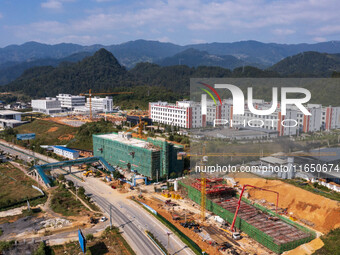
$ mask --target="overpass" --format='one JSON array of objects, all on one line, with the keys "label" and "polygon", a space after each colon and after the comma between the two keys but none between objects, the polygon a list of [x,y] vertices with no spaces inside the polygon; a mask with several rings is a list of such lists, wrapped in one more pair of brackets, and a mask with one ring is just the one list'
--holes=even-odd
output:
[{"label": "overpass", "polygon": [[68,173],[71,173],[71,167],[77,165],[88,164],[98,162],[103,166],[103,168],[110,172],[112,172],[116,170],[109,164],[107,162],[104,158],[96,156],[96,157],[81,158],[79,159],[64,161],[57,162],[40,165],[36,165],[32,167],[34,168],[27,174],[34,176],[37,180],[41,182],[48,188],[52,187],[51,186],[51,180],[46,176],[45,171],[59,168],[62,169],[66,167],[70,168],[69,169]]}]

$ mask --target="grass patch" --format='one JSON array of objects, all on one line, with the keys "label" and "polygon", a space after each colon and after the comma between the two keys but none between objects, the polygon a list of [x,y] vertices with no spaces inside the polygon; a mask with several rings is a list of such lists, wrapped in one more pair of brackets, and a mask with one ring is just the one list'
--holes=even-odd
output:
[{"label": "grass patch", "polygon": [[[121,235],[118,228],[114,227],[113,228],[107,227],[100,237],[89,238],[92,240],[87,240],[87,250],[86,255],[96,254],[96,255],[100,254],[135,255],[135,253],[129,245]],[[75,242],[70,242],[63,245],[57,245],[51,247],[55,255],[73,254],[77,254],[81,253],[81,249],[79,244],[76,240]]]},{"label": "grass patch", "polygon": [[15,242],[16,241],[0,241],[0,253],[2,253],[4,251],[8,250],[12,248]]},{"label": "grass patch", "polygon": [[147,235],[156,243],[165,254],[169,255],[169,253],[165,247],[163,245],[151,232],[147,231],[146,230]]},{"label": "grass patch", "polygon": [[313,254],[316,255],[331,255],[340,254],[340,228],[336,228],[338,229],[331,230],[327,235],[321,236],[321,240],[324,242],[324,246],[320,249],[314,252]]},{"label": "grass patch", "polygon": [[18,133],[36,133],[35,143],[46,144],[51,144],[49,145],[58,144],[66,144],[69,140],[58,139],[67,135],[75,135],[77,131],[77,128],[68,126],[53,122],[54,121],[42,120],[38,119],[28,123],[15,128]]},{"label": "grass patch", "polygon": [[9,163],[2,163],[0,166],[0,209],[7,209],[16,207],[20,206],[27,203],[26,200],[29,200],[31,205],[33,206],[42,202],[47,198],[38,199],[38,201],[30,201],[32,199],[43,195],[38,191],[32,188],[32,184],[38,186],[38,184],[24,173]]},{"label": "grass patch", "polygon": [[62,214],[64,216],[74,216],[79,215],[80,211],[88,210],[81,202],[74,197],[74,195],[69,192],[64,186],[65,185],[59,185],[57,189],[53,192],[51,203],[51,208],[54,212]]}]

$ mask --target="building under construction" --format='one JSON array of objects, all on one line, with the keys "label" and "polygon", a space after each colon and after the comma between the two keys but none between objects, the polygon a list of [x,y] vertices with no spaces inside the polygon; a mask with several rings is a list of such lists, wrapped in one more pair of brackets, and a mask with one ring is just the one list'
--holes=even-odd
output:
[{"label": "building under construction", "polygon": [[[274,252],[279,254],[285,251],[293,249],[302,244],[310,241],[315,238],[315,232],[312,231],[296,223],[285,217],[275,213],[268,209],[262,206],[252,202],[245,198],[242,199],[235,223],[236,229],[241,230],[253,239],[260,243]],[[221,217],[227,222],[232,223],[238,206],[238,198],[234,189],[224,184],[222,178],[218,179],[206,179],[206,199],[205,201],[206,209]],[[201,179],[187,178],[179,183],[182,191],[185,195],[196,203],[201,204]]]},{"label": "building under construction", "polygon": [[162,138],[147,138],[147,140],[132,138],[131,133],[116,133],[93,135],[93,155],[102,157],[113,166],[119,166],[123,168],[127,168],[145,176],[155,179],[160,178],[165,176],[169,177],[172,172],[179,173],[183,172],[184,163],[183,159],[177,156],[178,153],[183,151],[183,147],[168,142]]}]

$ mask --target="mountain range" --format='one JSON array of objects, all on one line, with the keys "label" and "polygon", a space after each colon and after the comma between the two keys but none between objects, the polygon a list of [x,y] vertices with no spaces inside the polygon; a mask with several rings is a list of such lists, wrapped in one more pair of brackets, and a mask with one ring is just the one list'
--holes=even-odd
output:
[{"label": "mountain range", "polygon": [[[41,98],[47,96],[54,96],[59,93],[66,93],[77,94],[86,92],[90,89],[97,92],[133,91],[133,95],[115,95],[115,103],[125,108],[138,107],[147,108],[148,102],[163,100],[172,102],[181,99],[189,99],[190,83],[190,78],[221,78],[226,77],[230,78],[247,77],[303,77],[307,76],[305,72],[315,70],[323,74],[328,73],[340,67],[339,55],[310,52],[299,54],[283,60],[270,68],[265,70],[250,66],[237,67],[232,70],[215,66],[207,66],[191,67],[184,65],[161,66],[156,64],[147,62],[139,63],[133,68],[129,70],[122,66],[112,53],[104,49],[100,49],[94,54],[74,63],[70,62],[63,62],[56,66],[41,66],[28,69],[18,78],[4,86],[0,87],[0,91],[11,91],[15,101],[15,95],[23,95],[29,98]],[[313,82],[307,85],[312,95],[311,103],[317,103],[339,105],[338,95],[340,94],[340,86],[334,86],[334,79],[328,79],[333,82],[326,82],[322,89],[322,94],[318,84]],[[269,86],[260,88],[261,98],[265,100],[271,100],[271,91]],[[313,71],[310,76],[315,77]],[[246,86],[240,89],[246,90]],[[297,61],[299,65],[294,65]]]},{"label": "mountain range", "polygon": [[313,44],[288,44],[266,43],[255,41],[244,41],[229,43],[216,43],[194,44],[182,46],[170,43],[166,43],[157,41],[137,40],[119,44],[106,46],[97,44],[96,45],[86,46],[68,43],[50,45],[34,42],[28,42],[21,45],[11,45],[0,49],[0,64],[8,62],[20,62],[34,59],[51,58],[63,58],[75,53],[84,52],[91,52],[93,53],[103,47],[115,55],[121,64],[129,68],[140,62],[154,62],[166,57],[170,57],[176,54],[191,48],[214,55],[231,55],[249,63],[257,63],[268,66],[272,65],[286,57],[307,51],[313,51],[325,53],[340,53],[340,41],[332,41]]}]

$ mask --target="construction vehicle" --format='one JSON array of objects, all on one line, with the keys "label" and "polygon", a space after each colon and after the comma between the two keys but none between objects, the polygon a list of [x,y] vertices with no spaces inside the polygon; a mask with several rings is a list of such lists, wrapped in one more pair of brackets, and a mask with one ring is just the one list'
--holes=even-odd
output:
[{"label": "construction vehicle", "polygon": [[118,92],[102,93],[92,93],[92,91],[93,90],[89,89],[89,93],[82,93],[79,95],[84,96],[88,96],[89,98],[89,104],[90,120],[94,119],[93,118],[92,109],[92,96],[99,95],[107,95],[124,94],[131,94],[135,92]]},{"label": "construction vehicle", "polygon": [[91,174],[93,175],[93,172],[94,171],[90,170],[88,171],[84,173],[83,172],[83,176],[88,177],[90,173]]},{"label": "construction vehicle", "polygon": [[236,220],[238,212],[240,208],[242,197],[244,193],[244,191],[246,187],[250,187],[261,190],[271,192],[276,193],[277,197],[276,206],[276,216],[277,214],[279,197],[279,193],[275,191],[262,188],[246,184],[247,185],[244,185],[240,194],[237,207],[235,213],[232,224],[230,230],[233,232],[232,235],[235,240],[234,236],[234,234],[236,238],[237,237],[239,236],[239,233],[235,231],[234,227],[235,225]]}]

